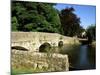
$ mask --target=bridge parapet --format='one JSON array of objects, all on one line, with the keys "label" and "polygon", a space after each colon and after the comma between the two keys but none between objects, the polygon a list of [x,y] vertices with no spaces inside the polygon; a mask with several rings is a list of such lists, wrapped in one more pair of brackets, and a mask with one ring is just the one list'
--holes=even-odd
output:
[{"label": "bridge parapet", "polygon": [[75,40],[78,41],[77,39],[71,37],[67,37],[59,34],[57,33],[50,33],[36,32],[12,32],[11,35],[12,33],[11,37],[12,35],[11,39],[12,37],[11,41],[11,45],[13,46],[17,46],[15,45],[20,46],[21,46],[26,48],[30,50],[28,51],[39,51],[39,47],[44,43],[46,42],[50,44],[52,46],[58,46],[59,41],[63,41],[64,44],[75,43]]}]

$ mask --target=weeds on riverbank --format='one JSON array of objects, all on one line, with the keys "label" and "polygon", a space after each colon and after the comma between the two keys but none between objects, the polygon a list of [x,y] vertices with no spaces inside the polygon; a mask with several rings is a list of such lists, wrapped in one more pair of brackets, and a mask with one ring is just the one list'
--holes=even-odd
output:
[{"label": "weeds on riverbank", "polygon": [[28,69],[29,68],[23,68],[21,67],[18,69],[13,68],[11,72],[11,75],[26,74],[38,73],[47,72],[48,72],[48,69],[46,68],[41,68],[43,69],[35,68],[37,69],[32,68]]},{"label": "weeds on riverbank", "polygon": [[[76,55],[78,57],[78,51],[79,53],[78,49],[79,50],[81,44],[66,44],[61,48],[59,48],[59,53],[66,55],[67,53],[69,60],[69,69],[72,68],[70,69],[74,69],[73,65],[71,65],[75,62],[73,61],[76,61],[76,57],[75,59]],[[75,54],[75,57],[72,56],[74,56]],[[77,51],[75,51],[76,49]]]}]

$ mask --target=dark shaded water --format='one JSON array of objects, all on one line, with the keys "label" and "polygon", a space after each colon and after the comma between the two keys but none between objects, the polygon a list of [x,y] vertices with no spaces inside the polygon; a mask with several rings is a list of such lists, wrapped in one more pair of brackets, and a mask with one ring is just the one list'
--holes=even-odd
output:
[{"label": "dark shaded water", "polygon": [[96,53],[96,49],[94,47],[87,45],[79,45],[81,46],[70,48],[72,49],[66,50],[66,54],[67,53],[69,57],[70,69],[71,70],[81,70],[94,69],[96,68],[96,60],[95,62],[96,58],[96,54],[94,53]]}]

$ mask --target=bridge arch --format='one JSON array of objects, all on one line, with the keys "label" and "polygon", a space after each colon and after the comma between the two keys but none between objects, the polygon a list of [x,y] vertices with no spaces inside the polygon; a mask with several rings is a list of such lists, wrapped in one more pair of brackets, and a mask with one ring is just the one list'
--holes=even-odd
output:
[{"label": "bridge arch", "polygon": [[58,47],[62,47],[64,45],[63,41],[59,41],[58,43]]},{"label": "bridge arch", "polygon": [[52,46],[51,45],[50,43],[46,42],[42,44],[39,46],[39,52],[48,52],[48,50],[50,50]]},{"label": "bridge arch", "polygon": [[13,46],[11,47],[12,51],[13,49],[17,50],[28,51],[28,49],[24,47],[20,46]]}]

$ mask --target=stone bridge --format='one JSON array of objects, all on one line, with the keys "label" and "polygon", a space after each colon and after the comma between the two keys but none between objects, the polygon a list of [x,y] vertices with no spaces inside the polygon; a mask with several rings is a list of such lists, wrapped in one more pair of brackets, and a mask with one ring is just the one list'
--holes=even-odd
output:
[{"label": "stone bridge", "polygon": [[50,33],[36,32],[11,32],[11,47],[22,47],[26,49],[26,50],[33,51],[39,51],[40,46],[45,43],[48,43],[52,46],[58,46],[58,44],[61,40],[63,43],[64,44],[69,44],[78,43],[79,42],[77,38],[73,37],[68,37],[55,33]]}]

